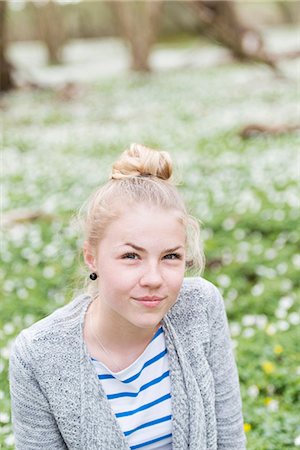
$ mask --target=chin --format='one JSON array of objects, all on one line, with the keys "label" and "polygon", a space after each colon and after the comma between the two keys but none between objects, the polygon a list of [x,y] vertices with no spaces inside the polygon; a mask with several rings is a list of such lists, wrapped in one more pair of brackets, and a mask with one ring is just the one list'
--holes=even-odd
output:
[{"label": "chin", "polygon": [[155,318],[153,317],[152,319],[148,318],[148,320],[141,321],[137,323],[136,324],[137,327],[145,329],[152,329],[156,326],[158,325],[162,318],[160,315],[159,317]]}]

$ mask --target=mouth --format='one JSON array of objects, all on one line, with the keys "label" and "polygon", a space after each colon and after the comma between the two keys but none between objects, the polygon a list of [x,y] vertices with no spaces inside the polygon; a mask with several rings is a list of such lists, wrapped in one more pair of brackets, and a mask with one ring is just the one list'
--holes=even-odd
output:
[{"label": "mouth", "polygon": [[161,301],[166,297],[152,296],[146,296],[142,297],[136,298],[136,300],[141,301],[148,301],[146,302],[155,301]]},{"label": "mouth", "polygon": [[136,302],[142,305],[150,308],[154,308],[160,305],[164,299],[166,297],[145,297],[141,298],[138,298],[134,299]]}]

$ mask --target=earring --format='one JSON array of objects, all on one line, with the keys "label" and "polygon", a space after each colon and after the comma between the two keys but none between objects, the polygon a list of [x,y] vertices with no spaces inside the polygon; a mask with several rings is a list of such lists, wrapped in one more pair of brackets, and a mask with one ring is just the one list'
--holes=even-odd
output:
[{"label": "earring", "polygon": [[95,280],[97,279],[98,275],[94,272],[89,275],[90,279],[94,281]]}]

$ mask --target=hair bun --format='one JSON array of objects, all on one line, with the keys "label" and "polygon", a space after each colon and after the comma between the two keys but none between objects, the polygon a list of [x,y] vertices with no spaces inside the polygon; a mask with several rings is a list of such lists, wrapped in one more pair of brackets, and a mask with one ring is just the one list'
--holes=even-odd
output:
[{"label": "hair bun", "polygon": [[113,179],[118,179],[139,176],[144,177],[151,176],[166,180],[170,178],[172,174],[172,162],[169,153],[165,151],[160,151],[149,148],[140,144],[134,143],[130,145],[130,149],[124,151],[118,161],[113,164],[112,171],[110,178]]}]

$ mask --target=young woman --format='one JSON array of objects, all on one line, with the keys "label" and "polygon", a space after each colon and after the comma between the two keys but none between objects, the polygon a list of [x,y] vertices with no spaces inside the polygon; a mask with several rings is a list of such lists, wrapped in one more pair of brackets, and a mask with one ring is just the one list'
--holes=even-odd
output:
[{"label": "young woman", "polygon": [[10,383],[13,425],[17,450],[47,449],[96,450],[154,449],[167,450],[245,450],[245,440],[238,375],[232,350],[224,303],[216,287],[202,277],[184,278],[186,268],[192,266],[202,272],[204,261],[199,236],[198,220],[189,215],[176,187],[171,181],[172,166],[169,154],[133,144],[113,166],[110,180],[91,197],[88,204],[85,219],[84,257],[91,279],[88,291],[20,333],[13,346],[10,359]]}]

